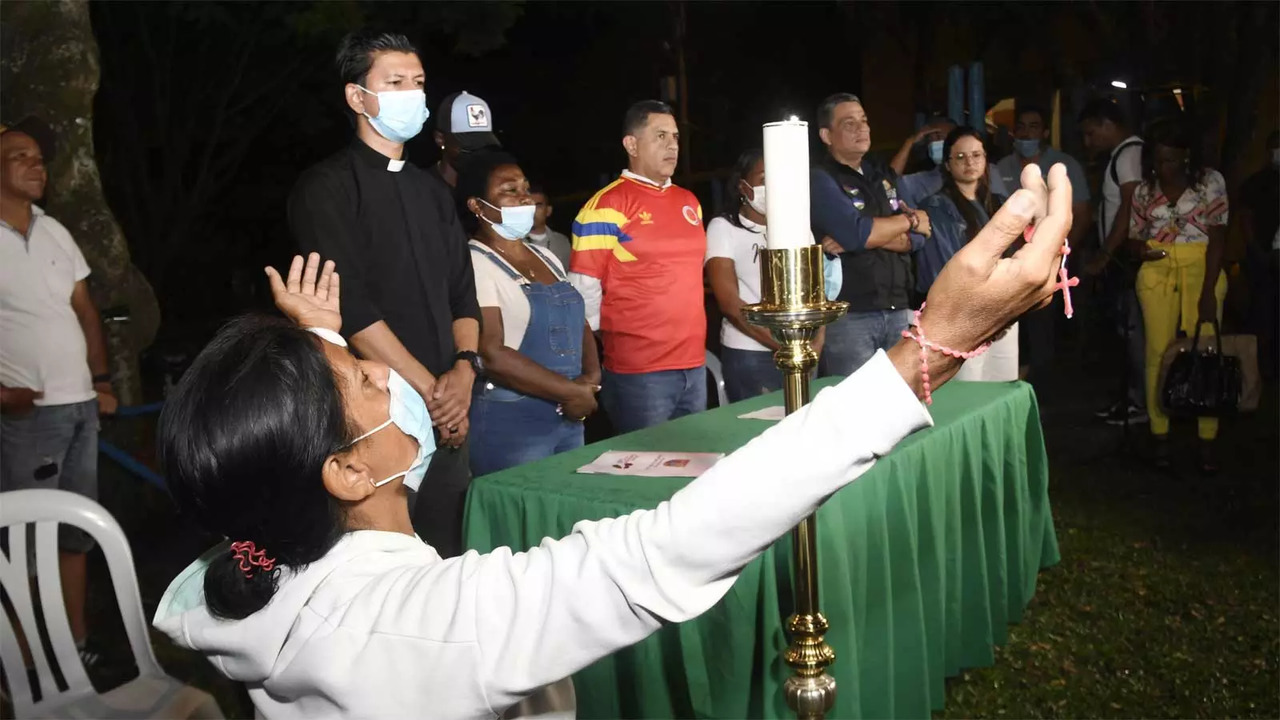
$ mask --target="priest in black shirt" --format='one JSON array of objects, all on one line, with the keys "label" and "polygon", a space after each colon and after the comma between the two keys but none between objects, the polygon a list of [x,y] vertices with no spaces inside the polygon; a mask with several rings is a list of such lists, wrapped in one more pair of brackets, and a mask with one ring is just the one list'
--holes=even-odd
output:
[{"label": "priest in black shirt", "polygon": [[476,376],[479,318],[470,253],[448,189],[404,158],[404,143],[419,133],[428,115],[423,87],[424,71],[415,49],[403,35],[358,33],[343,38],[337,59],[347,105],[355,122],[356,136],[345,148],[306,171],[295,185],[287,204],[290,227],[302,253],[314,251],[335,262],[342,279],[343,333],[359,356],[384,363],[398,372],[425,400],[440,442],[415,501],[413,519],[416,532],[444,557],[460,554],[462,511],[469,479],[466,441],[472,386]]}]

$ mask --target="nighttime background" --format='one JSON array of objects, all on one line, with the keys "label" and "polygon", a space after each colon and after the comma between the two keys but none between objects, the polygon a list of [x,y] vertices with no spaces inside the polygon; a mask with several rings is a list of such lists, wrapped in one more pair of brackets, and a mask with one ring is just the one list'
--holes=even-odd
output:
[{"label": "nighttime background", "polygon": [[[545,185],[557,207],[551,225],[565,233],[581,202],[624,167],[620,123],[626,106],[646,97],[670,99],[682,124],[681,162],[675,181],[693,189],[710,211],[713,189],[741,150],[761,144],[760,124],[794,114],[812,122],[816,103],[837,90],[860,94],[870,118],[874,149],[890,155],[915,128],[918,115],[946,111],[948,66],[983,62],[987,107],[1016,96],[1061,106],[1061,146],[1084,162],[1095,185],[1103,163],[1085,156],[1073,118],[1088,99],[1114,95],[1142,128],[1156,118],[1182,114],[1202,133],[1208,166],[1222,170],[1232,194],[1267,162],[1264,139],[1280,118],[1279,5],[1274,2],[871,3],[867,2],[300,2],[6,2],[0,12],[0,119],[36,113],[54,125],[63,146],[52,164],[46,208],[71,228],[93,268],[92,288],[99,307],[131,319],[110,329],[114,357],[142,354],[141,373],[116,363],[125,405],[158,399],[163,370],[192,356],[231,315],[270,306],[260,268],[285,265],[292,250],[284,200],[301,171],[349,142],[352,134],[332,60],[339,37],[364,24],[404,32],[420,49],[432,119],[408,150],[410,160],[426,167],[438,159],[430,135],[441,98],[464,89],[489,101],[498,134],[532,179]],[[1054,511],[1064,562],[1041,575],[1035,602],[990,668],[965,674],[949,685],[946,717],[1280,716],[1280,504],[1275,383],[1268,384],[1260,413],[1224,426],[1224,473],[1215,482],[1161,475],[1115,452],[1113,430],[1085,418],[1104,400],[1107,351],[1086,343],[1090,317],[1063,326],[1054,375],[1036,388],[1052,467]],[[101,499],[131,535],[148,613],[170,578],[209,543],[176,518],[166,496],[104,462]],[[244,695],[199,659],[153,637],[166,670],[214,692],[228,714],[251,711]],[[154,428],[145,421],[115,420],[102,433],[146,461]],[[1239,321],[1248,294],[1234,276],[1225,316]],[[1228,261],[1241,259],[1239,230],[1229,234]],[[110,612],[114,599],[97,589],[91,601]],[[1008,152],[1007,137],[996,136],[994,157]]]}]

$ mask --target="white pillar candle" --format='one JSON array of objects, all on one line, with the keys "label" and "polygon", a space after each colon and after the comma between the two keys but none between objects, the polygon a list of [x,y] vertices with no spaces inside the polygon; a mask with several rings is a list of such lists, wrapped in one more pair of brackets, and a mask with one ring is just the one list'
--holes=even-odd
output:
[{"label": "white pillar candle", "polygon": [[806,122],[793,119],[763,125],[763,147],[765,167],[766,209],[767,221],[766,240],[768,249],[789,249],[802,248],[813,244],[810,222],[810,194],[808,128]]}]

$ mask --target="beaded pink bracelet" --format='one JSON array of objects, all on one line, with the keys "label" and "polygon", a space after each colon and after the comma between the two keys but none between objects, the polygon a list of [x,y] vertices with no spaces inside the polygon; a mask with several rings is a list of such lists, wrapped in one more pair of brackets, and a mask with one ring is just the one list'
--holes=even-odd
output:
[{"label": "beaded pink bracelet", "polygon": [[912,326],[916,328],[917,332],[913,333],[909,330],[902,331],[902,337],[916,341],[921,347],[921,364],[922,384],[924,392],[924,401],[926,405],[932,405],[931,386],[927,358],[930,349],[945,355],[962,360],[968,360],[980,355],[990,348],[992,343],[988,341],[974,350],[968,352],[964,352],[944,347],[926,338],[921,323],[921,315],[927,303],[924,303],[919,310],[914,311],[914,319]]}]

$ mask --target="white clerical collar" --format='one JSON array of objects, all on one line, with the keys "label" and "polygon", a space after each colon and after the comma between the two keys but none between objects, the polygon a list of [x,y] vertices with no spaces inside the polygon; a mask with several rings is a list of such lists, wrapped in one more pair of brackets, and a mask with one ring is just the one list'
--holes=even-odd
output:
[{"label": "white clerical collar", "polygon": [[387,170],[391,172],[400,172],[403,168],[405,164],[405,160],[388,159]]},{"label": "white clerical collar", "polygon": [[672,183],[669,177],[664,183],[659,183],[653,180],[633,172],[625,168],[622,172],[623,177],[661,189],[671,186]]}]

